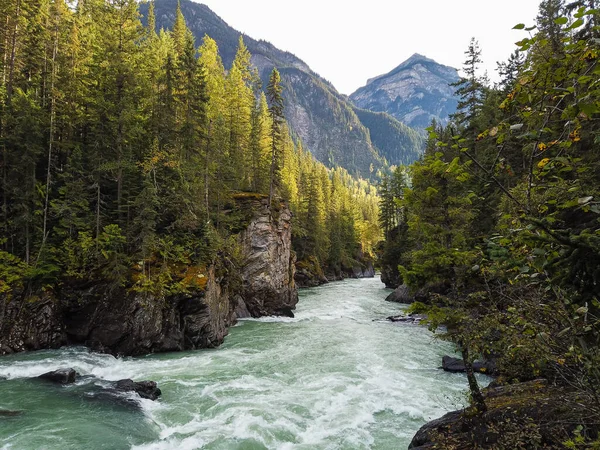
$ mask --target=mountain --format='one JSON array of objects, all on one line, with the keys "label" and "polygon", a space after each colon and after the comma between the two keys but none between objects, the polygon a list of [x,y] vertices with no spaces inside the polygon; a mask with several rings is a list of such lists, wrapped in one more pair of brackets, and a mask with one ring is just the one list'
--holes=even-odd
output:
[{"label": "mountain", "polygon": [[422,55],[414,54],[410,58],[388,73],[368,80],[366,85],[358,90],[349,97],[357,107],[376,112],[386,112],[405,124],[420,129],[428,127],[433,119],[442,124],[447,124],[450,115],[456,111],[458,98],[455,94],[455,88],[449,85],[460,79],[456,69],[442,65]]},{"label": "mountain", "polygon": [[[302,139],[304,145],[318,160],[331,167],[337,165],[346,168],[349,172],[367,177],[386,165],[413,162],[424,149],[423,141],[412,137],[415,132],[390,117],[370,117],[368,126],[362,122],[353,105],[346,96],[339,93],[329,82],[318,75],[304,62],[291,53],[283,51],[266,41],[254,39],[235,30],[205,5],[186,0],[181,0],[181,10],[198,45],[206,34],[217,42],[225,67],[230,67],[237,49],[239,36],[243,35],[245,43],[252,55],[252,62],[258,69],[265,87],[272,69],[276,67],[281,73],[286,109],[285,113],[293,133]],[[170,29],[174,22],[177,0],[155,0],[155,12],[157,28]],[[143,16],[147,11],[148,5],[143,3],[140,7]],[[375,137],[374,130],[385,135]]]}]

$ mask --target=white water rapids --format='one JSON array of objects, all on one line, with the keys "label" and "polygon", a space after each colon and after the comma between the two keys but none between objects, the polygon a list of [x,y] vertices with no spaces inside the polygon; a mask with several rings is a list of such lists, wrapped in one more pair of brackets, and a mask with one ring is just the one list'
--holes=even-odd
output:
[{"label": "white water rapids", "polygon": [[[23,413],[15,417],[0,417],[0,449],[23,450],[36,449],[176,449],[180,450],[205,449],[311,449],[405,449],[416,431],[423,423],[464,405],[467,385],[463,375],[445,373],[440,368],[442,354],[452,352],[452,345],[434,339],[424,327],[386,322],[384,317],[400,313],[403,307],[384,302],[388,292],[377,278],[341,282],[302,291],[295,319],[266,318],[239,322],[219,349],[119,359],[76,348],[29,353],[0,358],[0,397],[0,410],[17,410]],[[141,400],[141,411],[118,403],[90,399],[86,393],[104,380],[124,379],[155,380],[164,394],[158,402]],[[52,386],[30,378],[61,367],[71,367],[87,377],[70,386]]]}]

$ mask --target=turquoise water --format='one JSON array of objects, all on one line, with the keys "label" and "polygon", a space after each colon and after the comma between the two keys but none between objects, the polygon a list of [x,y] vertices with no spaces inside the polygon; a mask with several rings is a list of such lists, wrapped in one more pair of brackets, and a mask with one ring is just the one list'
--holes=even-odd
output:
[{"label": "turquoise water", "polygon": [[[302,291],[295,319],[269,318],[239,322],[219,349],[119,359],[77,348],[29,353],[0,358],[0,400],[0,409],[23,411],[20,416],[0,419],[0,449],[239,449],[404,449],[421,424],[465,404],[466,381],[463,375],[446,373],[439,369],[442,355],[453,350],[449,344],[438,341],[423,327],[390,323],[380,319],[401,312],[402,306],[384,302],[387,291],[377,278],[341,282]],[[159,401],[138,400],[139,409],[127,403],[103,400],[92,397],[104,380],[156,380],[164,393]],[[70,386],[54,386],[29,378],[62,367],[72,367],[82,374],[91,375]]]}]

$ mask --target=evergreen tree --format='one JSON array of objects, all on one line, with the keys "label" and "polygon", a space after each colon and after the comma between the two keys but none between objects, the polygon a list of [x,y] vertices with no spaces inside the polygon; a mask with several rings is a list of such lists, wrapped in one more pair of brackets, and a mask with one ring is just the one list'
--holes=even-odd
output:
[{"label": "evergreen tree", "polygon": [[282,94],[281,79],[280,75],[277,69],[273,69],[267,89],[267,96],[269,103],[269,111],[271,122],[271,149],[270,172],[269,203],[271,207],[275,192],[280,185],[281,156],[282,134],[282,129],[284,114],[284,106]]},{"label": "evergreen tree", "polygon": [[479,112],[483,102],[484,90],[484,86],[477,73],[481,62],[481,50],[477,41],[473,37],[465,54],[467,58],[463,64],[463,71],[465,75],[458,81],[450,85],[457,88],[456,93],[460,98],[457,108],[458,112],[453,115],[452,118],[456,124],[467,129],[466,135],[471,134],[467,131],[472,128],[472,122]]}]

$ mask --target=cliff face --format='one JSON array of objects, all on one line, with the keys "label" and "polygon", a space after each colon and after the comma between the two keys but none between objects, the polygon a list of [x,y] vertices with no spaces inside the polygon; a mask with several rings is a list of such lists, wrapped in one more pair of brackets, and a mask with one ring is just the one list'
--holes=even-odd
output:
[{"label": "cliff face", "polygon": [[243,283],[242,297],[249,312],[253,317],[259,317],[267,315],[290,315],[298,301],[298,295],[294,280],[295,270],[295,256],[292,250],[291,233],[291,214],[286,205],[278,211],[274,211],[273,218],[270,217],[267,206],[267,200],[255,201],[253,209],[259,211],[248,227],[240,236],[245,263],[241,272]]},{"label": "cliff face", "polygon": [[[0,354],[59,347],[64,345],[83,344],[94,350],[121,355],[136,355],[220,346],[237,317],[272,315],[290,315],[297,302],[297,290],[294,283],[294,260],[291,248],[291,214],[286,206],[282,208],[276,220],[271,220],[264,201],[252,207],[254,214],[246,230],[239,235],[244,264],[241,273],[232,273],[220,276],[214,267],[210,267],[205,275],[208,280],[205,290],[169,297],[162,297],[132,292],[123,288],[111,289],[104,284],[82,287],[64,287],[57,295],[45,294],[40,297],[22,295],[0,298]],[[241,277],[243,284],[231,282]]]}]

